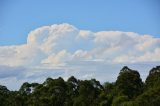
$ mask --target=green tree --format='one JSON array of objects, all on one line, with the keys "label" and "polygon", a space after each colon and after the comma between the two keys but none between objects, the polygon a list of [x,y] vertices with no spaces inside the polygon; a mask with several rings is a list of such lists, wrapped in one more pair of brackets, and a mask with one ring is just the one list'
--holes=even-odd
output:
[{"label": "green tree", "polygon": [[97,106],[98,102],[97,104],[97,99],[102,89],[102,85],[98,82],[100,81],[96,81],[95,79],[90,79],[92,80],[88,80],[80,81],[79,86],[79,92],[78,90],[79,94],[77,98],[76,98],[74,102],[74,106]]},{"label": "green tree", "polygon": [[122,106],[123,103],[127,101],[129,101],[129,100],[128,96],[118,96],[115,98],[114,99],[112,103],[112,106]]},{"label": "green tree", "polygon": [[147,77],[145,82],[146,86],[146,90],[147,89],[155,87],[159,87],[160,85],[160,66],[158,66],[156,67],[151,69],[148,76]]},{"label": "green tree", "polygon": [[119,75],[116,81],[116,86],[118,91],[120,95],[125,95],[129,97],[130,99],[137,96],[142,93],[143,89],[143,85],[142,81],[140,77],[140,73],[139,75],[138,71],[133,70],[129,69],[126,65],[125,67],[123,67],[119,74]]},{"label": "green tree", "polygon": [[160,106],[160,87],[155,87],[157,88],[151,88],[138,97],[137,97],[135,101],[136,105],[137,106]]},{"label": "green tree", "polygon": [[2,106],[6,106],[7,104],[7,99],[9,95],[10,91],[8,90],[6,86],[4,86],[0,85],[0,105]]}]

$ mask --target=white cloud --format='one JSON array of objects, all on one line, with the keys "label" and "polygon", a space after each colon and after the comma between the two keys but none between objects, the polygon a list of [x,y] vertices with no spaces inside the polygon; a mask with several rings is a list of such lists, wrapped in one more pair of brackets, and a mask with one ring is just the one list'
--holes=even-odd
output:
[{"label": "white cloud", "polygon": [[53,67],[51,68],[57,67],[61,67],[66,65],[66,62],[71,60],[71,58],[70,54],[65,51],[67,50],[63,50],[61,51],[56,54],[52,54],[50,55],[45,59],[41,61],[42,65],[46,65],[46,67],[51,66]]},{"label": "white cloud", "polygon": [[81,38],[81,37],[85,39],[92,37],[90,38],[94,37],[94,33],[88,30],[80,30],[79,33],[80,34],[76,37]]},{"label": "white cloud", "polygon": [[58,25],[54,24],[56,25],[42,27],[35,30],[31,32],[28,36],[28,37],[27,41],[29,45],[33,45],[38,47],[39,48],[44,52],[48,54],[52,54],[53,52],[57,52],[64,49],[70,48],[71,44],[73,44],[77,34],[78,34],[78,30],[73,26],[68,24],[62,24]]},{"label": "white cloud", "polygon": [[[30,32],[27,39],[27,43],[22,45],[6,46],[0,46],[0,64],[10,67],[24,67],[28,70],[33,70],[31,71],[24,71],[26,75],[33,76],[37,75],[41,76],[41,74],[37,74],[33,69],[44,70],[37,73],[42,73],[46,72],[51,73],[51,72],[45,70],[63,70],[68,73],[60,74],[64,77],[68,76],[73,74],[77,76],[82,76],[79,78],[86,78],[86,76],[92,76],[99,77],[99,71],[100,69],[107,74],[107,71],[105,72],[105,68],[108,69],[105,65],[110,64],[121,64],[119,63],[128,64],[135,64],[141,62],[145,63],[146,62],[160,63],[160,38],[156,38],[151,35],[141,35],[137,33],[132,32],[110,31],[106,31],[94,32],[87,30],[81,30],[69,24],[63,24],[40,27]],[[80,71],[84,69],[86,71]],[[28,75],[27,72],[31,72]],[[2,67],[0,66],[0,71]],[[114,72],[114,68],[112,66],[113,70]],[[5,77],[0,77],[0,79]],[[48,74],[46,75],[52,75]]]},{"label": "white cloud", "polygon": [[156,48],[153,52],[147,52],[143,55],[137,58],[137,61],[149,61],[147,60],[154,61],[159,61],[160,59],[160,48]]}]

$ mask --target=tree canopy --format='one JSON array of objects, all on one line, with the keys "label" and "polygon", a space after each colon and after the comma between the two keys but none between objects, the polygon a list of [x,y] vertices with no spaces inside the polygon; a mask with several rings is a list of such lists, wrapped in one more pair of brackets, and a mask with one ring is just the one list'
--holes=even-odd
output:
[{"label": "tree canopy", "polygon": [[124,66],[120,71],[116,81],[114,82],[106,82],[102,84],[98,81],[95,79],[86,80],[82,80],[78,79],[73,76],[72,76],[65,81],[64,79],[60,77],[56,79],[48,78],[41,84],[37,83],[32,83],[24,82],[18,91],[11,91],[7,89],[7,87],[0,85],[0,106],[160,106],[160,66],[155,67],[150,70],[145,82],[142,82],[139,72],[131,69],[126,66]]}]

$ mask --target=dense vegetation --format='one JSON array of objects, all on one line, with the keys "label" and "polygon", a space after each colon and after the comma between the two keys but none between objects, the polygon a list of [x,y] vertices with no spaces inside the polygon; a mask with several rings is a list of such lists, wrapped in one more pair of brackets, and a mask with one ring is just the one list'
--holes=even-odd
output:
[{"label": "dense vegetation", "polygon": [[18,91],[10,91],[4,86],[0,86],[0,106],[160,106],[160,66],[151,69],[148,76],[147,77],[145,82],[142,82],[139,72],[135,70],[130,69],[126,66],[121,69],[118,77],[117,78],[116,82],[112,83],[107,82],[101,86],[100,82],[95,79],[87,80],[81,80],[77,79],[73,76],[72,76],[66,81],[65,81],[60,77],[56,79],[48,78],[47,78],[45,82],[41,84],[35,83],[31,83],[25,82]]}]

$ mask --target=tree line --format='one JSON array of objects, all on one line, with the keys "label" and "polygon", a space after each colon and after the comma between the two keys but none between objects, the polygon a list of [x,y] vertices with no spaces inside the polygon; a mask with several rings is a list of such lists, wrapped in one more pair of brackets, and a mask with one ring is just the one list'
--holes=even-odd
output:
[{"label": "tree line", "polygon": [[64,81],[64,79],[60,77],[56,79],[48,78],[41,84],[37,83],[30,83],[26,82],[22,84],[22,85],[18,91],[11,91],[7,89],[7,87],[0,85],[0,106],[160,106],[160,66],[157,66],[153,68],[149,71],[149,74],[144,82],[142,80],[138,71],[134,70],[131,69],[126,66],[124,66],[120,71],[116,81],[111,83],[107,82],[101,85],[100,82],[95,79],[87,80],[81,80],[77,79],[73,76],[72,76],[66,81]]}]

